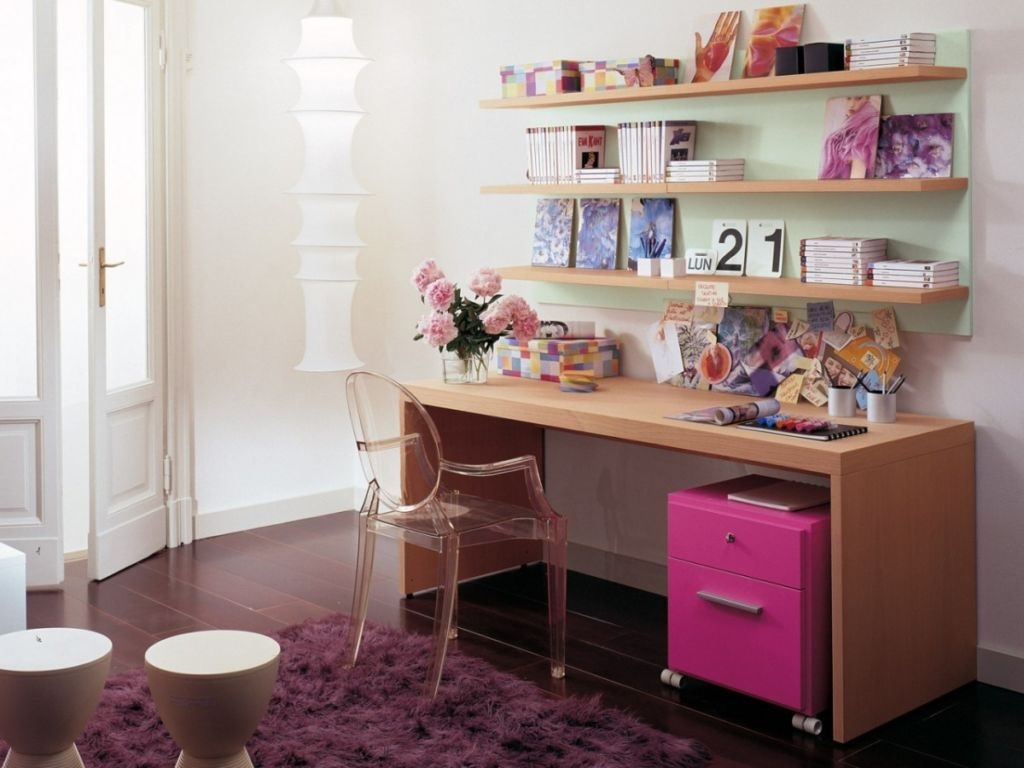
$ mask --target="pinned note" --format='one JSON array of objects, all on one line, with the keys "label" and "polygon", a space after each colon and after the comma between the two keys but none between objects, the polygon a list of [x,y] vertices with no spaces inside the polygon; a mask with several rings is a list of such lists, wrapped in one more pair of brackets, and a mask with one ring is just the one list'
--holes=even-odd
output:
[{"label": "pinned note", "polygon": [[701,281],[696,283],[695,292],[695,305],[699,306],[718,307],[727,307],[729,304],[729,288],[728,283],[720,282],[707,282]]},{"label": "pinned note", "polygon": [[874,334],[876,342],[885,349],[892,349],[900,346],[894,308],[890,306],[875,310],[872,314],[872,319],[874,326]]},{"label": "pinned note", "polygon": [[798,403],[805,376],[801,373],[793,373],[781,382],[776,389],[775,397],[779,402],[793,404]]},{"label": "pinned note", "polygon": [[826,331],[832,331],[835,319],[835,309],[833,301],[826,301],[824,302],[811,302],[807,303],[806,307],[808,323],[811,330]]},{"label": "pinned note", "polygon": [[668,301],[662,320],[666,322],[671,322],[684,324],[688,324],[692,322],[694,313],[694,305],[690,303],[675,301]]}]

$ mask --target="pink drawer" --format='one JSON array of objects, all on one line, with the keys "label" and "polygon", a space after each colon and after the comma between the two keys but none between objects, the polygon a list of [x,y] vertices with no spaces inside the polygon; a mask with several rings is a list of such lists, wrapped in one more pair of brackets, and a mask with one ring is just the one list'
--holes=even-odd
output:
[{"label": "pink drawer", "polygon": [[668,556],[795,588],[803,588],[808,574],[806,552],[807,546],[806,527],[807,513],[780,512],[727,500],[724,495],[714,497],[683,491],[669,494],[668,513]]},{"label": "pink drawer", "polygon": [[669,666],[674,670],[800,711],[811,711],[811,681],[802,651],[802,631],[805,626],[804,591],[769,583],[671,558],[668,565],[669,605]]}]

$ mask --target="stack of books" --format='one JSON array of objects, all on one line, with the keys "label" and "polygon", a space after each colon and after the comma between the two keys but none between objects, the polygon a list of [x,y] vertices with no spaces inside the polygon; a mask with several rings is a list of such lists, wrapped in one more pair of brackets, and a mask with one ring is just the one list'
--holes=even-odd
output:
[{"label": "stack of books", "polygon": [[582,168],[575,171],[573,180],[577,183],[621,183],[621,173],[619,168]]},{"label": "stack of books", "polygon": [[666,182],[666,167],[669,162],[692,160],[694,155],[697,126],[696,121],[678,120],[657,120],[636,122],[620,123],[618,127],[619,159],[624,181],[628,183]]},{"label": "stack of books", "polygon": [[935,65],[935,33],[905,33],[894,35],[846,40],[846,51],[848,66],[850,70],[918,65]]},{"label": "stack of books", "polygon": [[878,286],[930,289],[959,286],[959,262],[952,260],[903,260],[897,259],[877,261],[872,266],[872,284]]},{"label": "stack of books", "polygon": [[737,181],[744,179],[745,163],[744,159],[734,159],[720,160],[711,160],[669,161],[666,170],[666,182],[694,182]]},{"label": "stack of books", "polygon": [[824,237],[801,239],[801,281],[808,283],[819,283],[857,285],[871,285],[871,272],[873,264],[886,258],[887,238],[868,238],[824,236]]},{"label": "stack of books", "polygon": [[568,126],[536,127],[527,128],[527,174],[531,183],[548,184],[571,183],[576,181],[575,174],[577,170],[603,169],[605,156],[605,125],[570,125]]}]

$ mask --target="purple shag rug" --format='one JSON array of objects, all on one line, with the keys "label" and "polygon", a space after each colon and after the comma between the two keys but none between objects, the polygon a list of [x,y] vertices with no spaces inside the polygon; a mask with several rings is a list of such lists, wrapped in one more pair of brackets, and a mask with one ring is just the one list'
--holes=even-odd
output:
[{"label": "purple shag rug", "polygon": [[[351,670],[341,669],[341,658],[347,620],[339,615],[290,627],[276,635],[282,647],[278,680],[267,713],[247,747],[258,768],[314,767],[318,768],[409,767],[503,768],[507,766],[575,768],[700,767],[712,757],[704,744],[667,735],[622,712],[600,706],[597,697],[557,699],[483,661],[455,651],[449,652],[438,697],[431,701],[420,696],[431,642],[430,637],[367,625],[357,666]],[[158,718],[150,697],[144,670],[138,669],[110,678],[99,706],[84,735],[76,742],[87,767],[169,768],[180,752]]]}]

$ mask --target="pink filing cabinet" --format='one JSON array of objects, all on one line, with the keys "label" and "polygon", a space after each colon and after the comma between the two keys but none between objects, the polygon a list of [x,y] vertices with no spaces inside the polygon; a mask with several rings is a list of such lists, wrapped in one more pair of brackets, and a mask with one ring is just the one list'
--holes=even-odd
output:
[{"label": "pink filing cabinet", "polygon": [[772,702],[808,716],[825,710],[830,702],[830,655],[829,505],[795,512],[785,512],[728,500],[727,494],[776,481],[771,478],[753,475],[669,494],[668,501],[668,664],[671,671],[688,675]]}]

